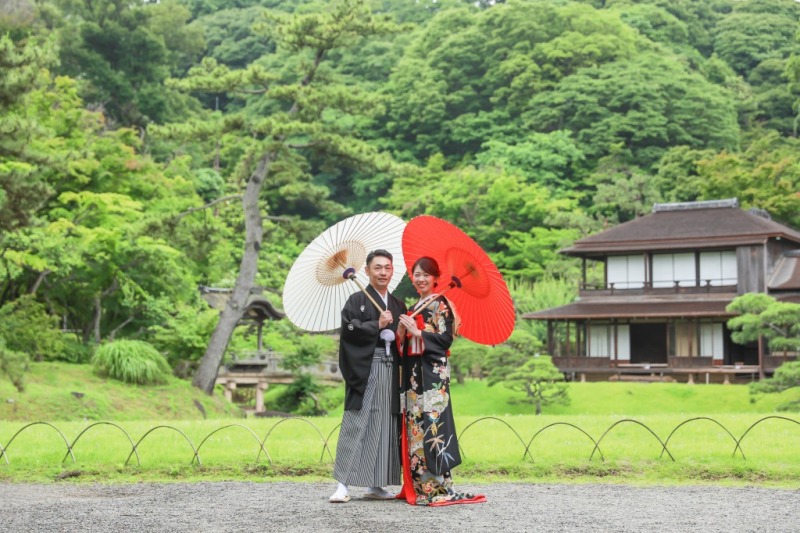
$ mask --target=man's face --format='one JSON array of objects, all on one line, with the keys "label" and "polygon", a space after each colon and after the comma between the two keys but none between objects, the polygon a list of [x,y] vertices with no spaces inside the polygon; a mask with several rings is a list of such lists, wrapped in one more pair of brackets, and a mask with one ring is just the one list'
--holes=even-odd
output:
[{"label": "man's face", "polygon": [[386,257],[380,256],[376,256],[365,269],[367,275],[373,288],[381,292],[386,291],[393,274],[393,266],[391,261]]}]

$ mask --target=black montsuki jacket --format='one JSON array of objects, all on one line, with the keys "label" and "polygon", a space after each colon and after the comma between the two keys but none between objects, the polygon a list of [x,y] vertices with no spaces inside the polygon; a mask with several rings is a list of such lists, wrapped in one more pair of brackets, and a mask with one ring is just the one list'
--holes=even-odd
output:
[{"label": "black montsuki jacket", "polygon": [[[342,311],[342,325],[339,352],[339,366],[345,381],[345,410],[356,410],[361,409],[372,363],[375,346],[385,346],[384,341],[380,340],[378,322],[379,313],[373,304],[361,290],[349,297]],[[399,355],[395,342],[391,342],[391,348],[393,359],[393,371],[391,397],[393,413],[400,413],[399,396]],[[396,332],[400,314],[406,313],[406,307],[402,302],[390,294],[388,300],[394,320],[388,329]],[[380,306],[384,306],[382,299],[375,289],[370,285],[365,288]]]}]

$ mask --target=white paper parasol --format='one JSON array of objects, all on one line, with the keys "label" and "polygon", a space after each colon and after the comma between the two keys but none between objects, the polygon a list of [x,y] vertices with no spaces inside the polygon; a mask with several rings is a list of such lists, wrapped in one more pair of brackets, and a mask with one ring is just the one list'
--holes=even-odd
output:
[{"label": "white paper parasol", "polygon": [[328,331],[341,327],[341,311],[348,297],[361,288],[366,287],[369,281],[364,271],[367,255],[377,249],[385,249],[393,255],[394,273],[389,285],[389,291],[393,291],[402,279],[405,271],[401,243],[405,222],[397,216],[383,212],[370,212],[349,217],[328,228],[311,242],[296,259],[287,277],[283,291],[283,304],[286,315],[293,324],[307,331]]}]

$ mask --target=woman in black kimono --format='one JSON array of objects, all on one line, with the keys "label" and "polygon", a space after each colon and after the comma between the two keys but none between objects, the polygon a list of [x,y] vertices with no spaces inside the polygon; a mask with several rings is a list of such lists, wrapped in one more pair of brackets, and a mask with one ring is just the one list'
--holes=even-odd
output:
[{"label": "woman in black kimono", "polygon": [[[422,257],[413,264],[411,279],[421,298],[409,311],[408,315],[401,315],[398,330],[398,343],[402,357],[401,384],[401,407],[403,414],[402,441],[403,487],[399,497],[414,505],[439,506],[466,503],[484,502],[486,496],[455,492],[450,470],[461,463],[450,399],[450,369],[448,364],[449,348],[457,332],[459,322],[455,309],[447,298],[434,292],[440,275],[438,263],[430,257]],[[421,309],[412,319],[411,315]]]}]

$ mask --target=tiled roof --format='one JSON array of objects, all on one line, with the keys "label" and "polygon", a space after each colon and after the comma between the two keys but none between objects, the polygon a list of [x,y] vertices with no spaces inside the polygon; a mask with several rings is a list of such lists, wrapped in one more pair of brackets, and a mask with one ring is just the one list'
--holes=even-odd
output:
[{"label": "tiled roof", "polygon": [[577,302],[565,306],[524,314],[522,318],[539,320],[554,319],[599,319],[622,318],[666,318],[689,317],[731,317],[737,314],[726,312],[725,307],[732,301],[732,297],[723,299],[661,302],[629,302],[611,303],[607,301],[599,302]]},{"label": "tiled roof", "polygon": [[761,244],[768,238],[780,238],[800,244],[800,232],[758,214],[742,210],[737,207],[717,207],[659,211],[630,221],[577,241],[571,246],[562,250],[564,254],[577,256],[636,251],[675,250],[686,250],[728,247],[752,244]]}]

